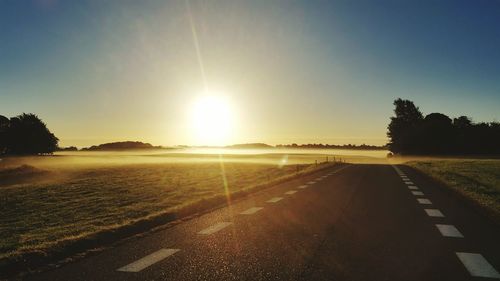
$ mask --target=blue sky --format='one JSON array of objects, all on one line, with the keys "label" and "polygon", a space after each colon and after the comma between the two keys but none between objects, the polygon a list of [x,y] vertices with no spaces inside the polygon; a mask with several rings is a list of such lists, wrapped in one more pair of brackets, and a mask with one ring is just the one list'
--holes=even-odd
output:
[{"label": "blue sky", "polygon": [[23,112],[33,112],[42,117],[65,145],[84,146],[107,141],[135,139],[166,145],[185,144],[203,144],[203,140],[193,139],[189,131],[189,113],[192,103],[208,84],[209,88],[228,97],[236,117],[232,135],[224,143],[260,141],[270,143],[311,142],[384,144],[386,127],[393,110],[392,101],[398,97],[412,99],[425,113],[442,112],[452,117],[467,115],[478,121],[499,121],[500,106],[500,1],[168,1],[0,1],[0,114],[10,117]]}]

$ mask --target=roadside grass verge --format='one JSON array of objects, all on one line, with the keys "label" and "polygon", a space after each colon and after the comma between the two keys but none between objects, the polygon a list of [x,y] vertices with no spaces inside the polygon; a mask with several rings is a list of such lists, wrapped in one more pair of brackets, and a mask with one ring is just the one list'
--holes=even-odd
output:
[{"label": "roadside grass verge", "polygon": [[427,174],[448,186],[455,191],[485,211],[487,215],[496,221],[500,223],[500,160],[464,160],[454,159],[452,160],[437,160],[415,161],[407,162],[406,165],[417,169]]},{"label": "roadside grass verge", "polygon": [[0,186],[0,268],[4,274],[30,270],[90,249],[108,245],[120,239],[143,232],[155,227],[227,204],[228,195],[234,200],[282,182],[340,164],[300,165],[286,165],[279,167],[275,165],[248,163],[185,163],[163,164],[137,164],[66,170],[63,176],[58,172],[41,181]]}]

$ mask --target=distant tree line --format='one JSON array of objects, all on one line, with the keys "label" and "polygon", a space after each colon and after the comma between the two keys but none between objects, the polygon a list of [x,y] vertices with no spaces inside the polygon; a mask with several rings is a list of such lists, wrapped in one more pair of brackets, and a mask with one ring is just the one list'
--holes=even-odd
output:
[{"label": "distant tree line", "polygon": [[385,146],[380,146],[361,144],[362,145],[347,144],[343,145],[323,144],[319,143],[307,144],[298,144],[294,143],[292,144],[280,144],[275,146],[278,148],[305,148],[336,149],[348,149],[369,150],[383,150],[388,148]]},{"label": "distant tree line", "polygon": [[149,143],[145,143],[137,141],[123,141],[121,142],[115,142],[96,145],[87,148],[83,148],[80,150],[85,151],[91,151],[122,150],[146,149],[159,149],[163,147],[159,146],[154,146]]},{"label": "distant tree line", "polygon": [[263,143],[246,143],[244,144],[235,144],[226,146],[226,148],[237,149],[260,149],[273,148],[273,146]]},{"label": "distant tree line", "polygon": [[447,155],[451,154],[458,155],[474,154],[481,155],[496,155],[500,154],[500,122],[486,122],[474,123],[470,117],[462,116],[452,119],[441,113],[430,113],[424,117],[421,111],[416,107],[412,101],[406,100],[398,99],[394,101],[395,109],[394,111],[395,115],[388,126],[388,136],[390,140],[388,146],[390,151],[397,154],[422,155],[426,154],[431,155],[436,154]]},{"label": "distant tree line", "polygon": [[57,151],[78,151],[78,148],[74,146],[71,146],[67,147],[58,147]]},{"label": "distant tree line", "polygon": [[23,113],[23,114],[10,118],[0,115],[0,154],[28,155],[45,154],[51,154],[57,149],[59,140],[54,134],[50,132],[45,123],[36,115]]}]

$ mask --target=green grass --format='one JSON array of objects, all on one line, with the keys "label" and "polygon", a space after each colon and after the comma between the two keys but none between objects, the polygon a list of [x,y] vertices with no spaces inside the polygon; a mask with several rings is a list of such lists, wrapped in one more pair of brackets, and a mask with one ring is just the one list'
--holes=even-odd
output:
[{"label": "green grass", "polygon": [[[241,193],[274,181],[295,175],[298,167],[304,172],[315,168],[315,165],[281,165],[261,163],[217,162],[180,162],[178,163],[144,163],[120,165],[115,164],[74,166],[45,169],[48,171],[43,178],[38,177],[31,181],[20,181],[16,183],[0,184],[0,259],[13,259],[35,253],[44,255],[54,249],[60,249],[69,243],[87,238],[98,233],[108,232],[129,225],[165,214],[180,211],[189,212],[189,206],[196,206],[191,211],[211,207],[211,199],[224,197],[226,192],[234,194]],[[197,204],[203,201],[207,204]]]},{"label": "green grass", "polygon": [[500,160],[460,160],[446,160],[412,161],[405,164],[422,171],[427,174],[443,182],[448,186],[457,191],[482,207],[497,220],[500,218]]}]

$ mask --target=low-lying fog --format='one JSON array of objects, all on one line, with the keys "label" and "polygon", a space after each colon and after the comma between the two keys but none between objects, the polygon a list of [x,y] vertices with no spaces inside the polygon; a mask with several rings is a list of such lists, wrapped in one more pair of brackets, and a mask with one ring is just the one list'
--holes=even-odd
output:
[{"label": "low-lying fog", "polygon": [[260,149],[238,149],[216,148],[187,148],[185,149],[130,150],[122,151],[79,151],[57,152],[53,156],[5,157],[0,162],[0,167],[9,167],[23,165],[28,165],[40,168],[72,168],[82,166],[105,165],[121,165],[145,163],[168,163],[202,161],[208,162],[212,161],[242,162],[283,165],[290,164],[303,164],[328,161],[344,161],[352,163],[387,163],[387,150],[354,150],[332,149],[284,149],[280,148]]}]

